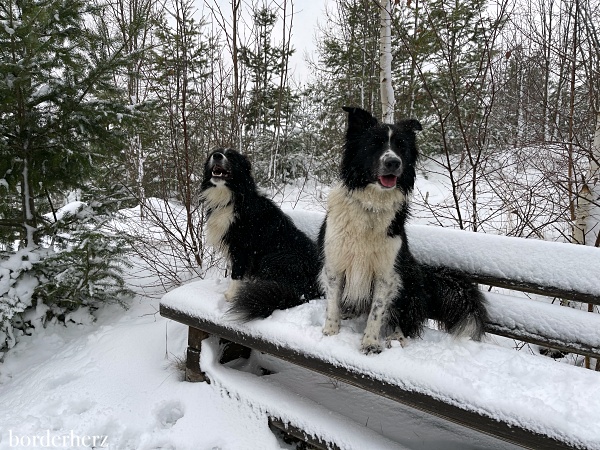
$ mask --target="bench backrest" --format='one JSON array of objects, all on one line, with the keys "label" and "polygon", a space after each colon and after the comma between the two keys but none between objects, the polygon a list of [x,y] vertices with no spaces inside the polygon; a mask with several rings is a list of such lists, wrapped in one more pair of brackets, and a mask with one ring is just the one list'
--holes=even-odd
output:
[{"label": "bench backrest", "polygon": [[[600,358],[600,315],[559,305],[579,306],[571,302],[581,302],[600,306],[600,248],[571,244],[477,233],[434,226],[408,225],[407,230],[409,246],[416,259],[423,263],[438,266],[446,266],[466,274],[483,286],[492,286],[534,295],[532,299],[526,295],[508,292],[506,296],[485,292],[489,305],[490,320],[486,327],[486,332],[563,351]],[[286,210],[298,226],[315,240],[324,217],[324,213]],[[547,298],[536,298],[537,294]]]}]

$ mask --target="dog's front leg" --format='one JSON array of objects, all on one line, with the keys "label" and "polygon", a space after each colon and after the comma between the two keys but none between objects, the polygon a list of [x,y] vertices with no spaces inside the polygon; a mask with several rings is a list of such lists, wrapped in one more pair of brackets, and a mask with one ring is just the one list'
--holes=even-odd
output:
[{"label": "dog's front leg", "polygon": [[224,294],[226,301],[231,302],[237,293],[239,289],[241,284],[241,280],[234,279],[232,278],[229,285],[227,290]]},{"label": "dog's front leg", "polygon": [[321,280],[327,300],[326,318],[323,330],[323,334],[329,336],[338,334],[340,329],[341,313],[340,308],[343,285],[343,274],[334,272],[323,268],[321,275]]},{"label": "dog's front leg", "polygon": [[399,287],[400,282],[397,276],[393,276],[386,279],[375,281],[373,296],[373,300],[361,344],[361,351],[366,354],[380,353],[382,349],[380,342],[380,338],[382,326],[387,323],[393,298]]},{"label": "dog's front leg", "polygon": [[232,256],[231,267],[231,280],[229,286],[227,290],[224,294],[226,301],[232,301],[236,295],[242,284],[243,279],[247,269],[247,263],[246,259],[241,257],[233,258]]}]

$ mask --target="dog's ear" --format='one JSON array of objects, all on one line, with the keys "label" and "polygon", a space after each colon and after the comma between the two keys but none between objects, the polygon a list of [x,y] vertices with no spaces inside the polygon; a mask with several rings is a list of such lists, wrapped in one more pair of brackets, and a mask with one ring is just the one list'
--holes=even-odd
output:
[{"label": "dog's ear", "polygon": [[416,119],[405,119],[398,122],[397,126],[404,131],[412,132],[416,131],[420,131],[422,130],[422,126],[418,120]]},{"label": "dog's ear", "polygon": [[252,165],[250,160],[247,155],[243,154],[239,152],[235,151],[237,154],[239,158],[240,164],[241,162],[241,167],[244,167],[249,173],[252,169]]},{"label": "dog's ear", "polygon": [[348,130],[364,131],[365,130],[375,126],[379,123],[377,120],[372,114],[365,110],[357,107],[343,107],[342,109],[348,113]]}]

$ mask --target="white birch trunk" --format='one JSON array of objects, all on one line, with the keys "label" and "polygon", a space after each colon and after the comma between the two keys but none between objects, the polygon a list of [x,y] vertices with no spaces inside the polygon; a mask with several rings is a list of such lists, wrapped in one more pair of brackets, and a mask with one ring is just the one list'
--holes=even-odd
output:
[{"label": "white birch trunk", "polygon": [[394,113],[395,101],[392,83],[392,73],[391,69],[392,61],[391,38],[392,10],[392,0],[380,0],[380,85],[382,109],[382,121],[385,123],[394,123]]},{"label": "white birch trunk", "polygon": [[598,163],[600,160],[600,113],[597,113],[596,126],[593,144],[591,151],[590,164],[585,180],[587,180],[578,194],[578,201],[576,211],[576,220],[573,229],[573,242],[593,246],[599,244],[600,240],[600,200],[600,168]]}]

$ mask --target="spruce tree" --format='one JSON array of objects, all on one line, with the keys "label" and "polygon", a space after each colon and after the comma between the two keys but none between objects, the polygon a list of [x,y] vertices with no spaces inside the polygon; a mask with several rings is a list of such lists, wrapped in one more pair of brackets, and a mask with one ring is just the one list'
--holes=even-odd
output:
[{"label": "spruce tree", "polygon": [[[118,266],[105,267],[86,280],[81,276],[67,277],[65,270],[76,271],[86,266],[102,267],[101,258],[110,258],[125,251],[123,247],[107,244],[113,237],[104,231],[98,232],[108,207],[114,204],[98,197],[100,187],[107,186],[112,192],[111,178],[100,179],[115,162],[118,152],[124,147],[119,125],[133,114],[120,100],[120,93],[113,83],[113,77],[126,62],[120,53],[108,53],[100,36],[89,27],[92,17],[103,12],[89,2],[81,0],[6,0],[0,10],[0,186],[3,200],[0,204],[0,298],[0,351],[6,341],[10,347],[16,339],[12,323],[15,314],[43,303],[59,303],[67,309],[96,302],[92,281],[114,283],[116,290],[107,289],[103,295],[123,293]],[[70,191],[96,190],[66,222],[60,211]],[[72,286],[57,296],[49,295],[47,284],[61,281]],[[67,236],[69,244],[59,245],[58,239]],[[75,296],[74,289],[87,293]]]},{"label": "spruce tree", "polygon": [[[295,172],[295,159],[300,158],[302,150],[291,134],[295,112],[299,102],[297,94],[291,89],[288,71],[289,59],[295,51],[289,42],[290,25],[286,20],[287,1],[281,5],[271,4],[254,5],[252,10],[253,26],[253,35],[252,40],[238,49],[238,59],[242,67],[247,71],[250,82],[250,88],[245,106],[242,111],[246,142],[245,148],[254,160],[256,173],[261,181],[267,179],[272,180],[276,178],[284,180]],[[275,42],[274,37],[275,27],[280,20],[282,24],[283,38],[282,42]]]},{"label": "spruce tree", "polygon": [[48,221],[42,216],[51,209],[50,200],[55,194],[80,187],[111,152],[120,149],[119,122],[129,114],[124,105],[113,101],[117,97],[111,76],[122,61],[116,55],[106,55],[99,46],[101,40],[86,25],[86,16],[97,13],[86,1],[76,0],[8,1],[0,12],[0,19],[4,26],[0,28],[0,138],[0,174],[9,202],[3,205],[1,224],[5,234],[18,238],[22,247],[34,247],[39,245]]}]

